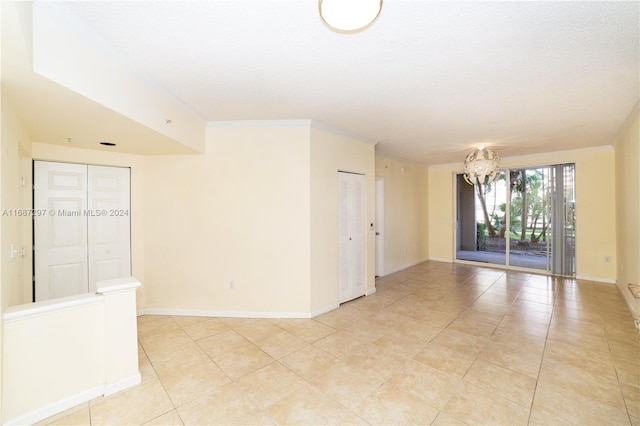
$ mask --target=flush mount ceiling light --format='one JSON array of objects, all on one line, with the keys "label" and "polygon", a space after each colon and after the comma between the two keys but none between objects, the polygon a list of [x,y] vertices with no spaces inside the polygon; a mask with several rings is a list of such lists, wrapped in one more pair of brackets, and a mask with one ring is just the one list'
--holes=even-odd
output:
[{"label": "flush mount ceiling light", "polygon": [[327,27],[336,32],[345,34],[356,33],[364,30],[373,24],[377,19],[380,13],[382,6],[382,0],[319,0],[318,3],[320,16],[323,22]]},{"label": "flush mount ceiling light", "polygon": [[468,154],[464,162],[464,178],[469,185],[473,185],[477,182],[483,184],[489,184],[495,179],[500,160],[498,155],[493,151],[481,145],[479,145],[476,150]]}]

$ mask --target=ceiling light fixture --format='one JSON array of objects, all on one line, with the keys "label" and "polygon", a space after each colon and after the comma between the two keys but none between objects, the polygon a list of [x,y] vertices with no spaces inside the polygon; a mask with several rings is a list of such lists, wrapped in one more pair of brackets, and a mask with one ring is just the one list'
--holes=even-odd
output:
[{"label": "ceiling light fixture", "polygon": [[333,31],[340,33],[347,34],[356,33],[364,30],[371,26],[377,19],[380,14],[382,6],[382,0],[319,0],[318,4],[320,16],[324,24]]},{"label": "ceiling light fixture", "polygon": [[499,166],[500,158],[495,152],[481,145],[478,145],[477,149],[467,155],[464,162],[464,178],[469,185],[474,185],[475,183],[488,184],[494,180]]}]

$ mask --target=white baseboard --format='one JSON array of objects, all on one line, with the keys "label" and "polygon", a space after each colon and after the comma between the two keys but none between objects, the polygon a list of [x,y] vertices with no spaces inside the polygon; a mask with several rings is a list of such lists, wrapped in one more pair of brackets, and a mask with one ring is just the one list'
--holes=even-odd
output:
[{"label": "white baseboard", "polygon": [[311,312],[311,313],[310,317],[313,318],[333,310],[338,308],[341,305],[337,304],[333,304],[335,305],[330,305],[315,311]]},{"label": "white baseboard", "polygon": [[141,375],[139,372],[129,377],[124,379],[123,379],[115,383],[105,385],[104,392],[105,397],[139,384],[141,383]]},{"label": "white baseboard", "polygon": [[383,276],[385,276],[398,272],[402,271],[411,267],[432,259],[425,258],[415,261],[411,262],[402,266],[389,270],[385,270]]},{"label": "white baseboard", "polygon": [[[338,308],[340,304],[332,304],[315,311],[309,313],[283,312],[266,312],[244,311],[228,311],[206,310],[177,309],[161,308],[153,308],[141,309],[137,311],[137,316],[148,315],[179,316],[198,316],[220,318],[228,317],[231,318],[289,318],[298,319],[313,318]],[[366,290],[365,296],[368,296],[376,293],[376,288]]]},{"label": "white baseboard", "polygon": [[375,293],[376,293],[376,289],[374,286],[374,288],[367,290],[365,294],[367,296],[369,296]]},{"label": "white baseboard", "polygon": [[640,311],[637,310],[633,303],[632,298],[629,298],[625,296],[623,296],[627,304],[632,315],[635,319],[640,319]]},{"label": "white baseboard", "polygon": [[5,425],[30,425],[74,407],[82,403],[86,402],[103,395],[105,389],[104,385],[100,385],[54,403],[45,406],[3,423]]},{"label": "white baseboard", "polygon": [[618,288],[622,294],[632,314],[635,319],[640,319],[640,300],[637,300],[629,288],[627,283],[622,285],[617,283],[616,284]]},{"label": "white baseboard", "polygon": [[297,312],[267,312],[245,311],[229,311],[207,310],[178,309],[164,308],[145,308],[137,311],[138,316],[143,315],[157,315],[180,316],[195,316],[218,317],[249,318],[311,318],[315,313]]},{"label": "white baseboard", "polygon": [[450,258],[443,258],[431,257],[427,260],[442,262],[449,263],[453,263],[454,259]]},{"label": "white baseboard", "polygon": [[585,280],[611,284],[616,284],[616,281],[599,277],[591,277],[580,275],[576,275],[575,279],[580,280]]}]

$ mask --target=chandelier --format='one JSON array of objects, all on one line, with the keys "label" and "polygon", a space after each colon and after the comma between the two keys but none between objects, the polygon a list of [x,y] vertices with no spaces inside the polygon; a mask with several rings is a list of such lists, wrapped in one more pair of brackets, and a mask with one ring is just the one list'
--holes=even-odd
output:
[{"label": "chandelier", "polygon": [[489,184],[495,179],[500,160],[498,155],[493,151],[481,145],[477,147],[477,149],[467,155],[464,162],[464,178],[469,185],[473,185],[477,182],[481,184]]},{"label": "chandelier", "polygon": [[356,33],[364,30],[373,24],[379,16],[382,6],[382,0],[319,0],[318,4],[320,16],[324,24],[333,31],[345,34]]}]

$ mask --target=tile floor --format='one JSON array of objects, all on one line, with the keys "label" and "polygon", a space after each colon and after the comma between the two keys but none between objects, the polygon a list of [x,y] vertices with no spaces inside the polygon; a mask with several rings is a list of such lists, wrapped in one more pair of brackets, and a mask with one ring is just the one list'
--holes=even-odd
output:
[{"label": "tile floor", "polygon": [[640,425],[640,347],[630,311],[615,285],[563,279],[431,261],[377,280],[375,295],[357,299],[315,319],[256,319],[150,316],[139,317],[139,355],[143,384],[106,398],[99,398],[47,420],[47,424],[258,425],[302,424],[449,425],[469,424],[536,425]]}]

